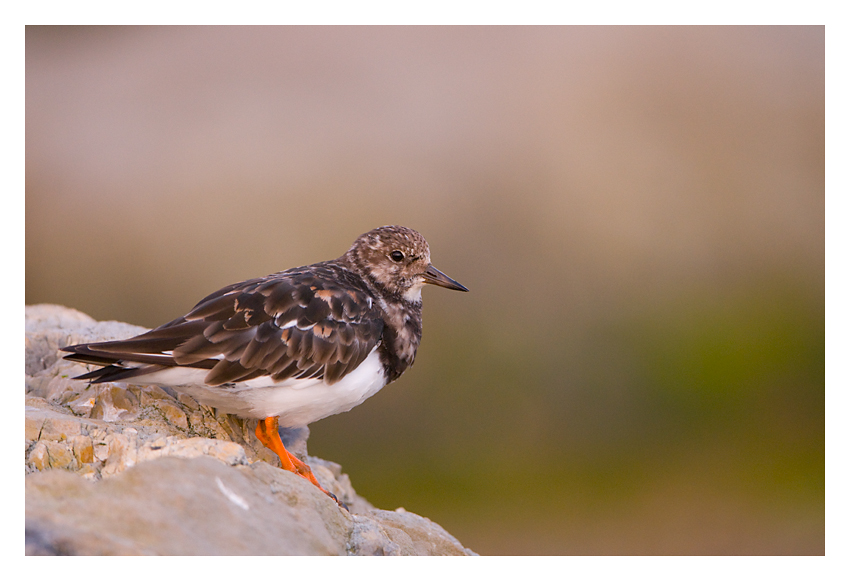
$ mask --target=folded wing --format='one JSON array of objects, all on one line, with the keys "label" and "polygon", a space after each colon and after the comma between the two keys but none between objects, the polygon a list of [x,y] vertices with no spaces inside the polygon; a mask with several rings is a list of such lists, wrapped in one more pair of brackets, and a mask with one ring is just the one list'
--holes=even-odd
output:
[{"label": "folded wing", "polygon": [[170,367],[183,366],[209,370],[205,377],[205,383],[212,386],[252,379],[268,375],[275,381],[297,378],[323,378],[328,383],[334,383],[358,366],[380,341],[384,326],[380,311],[365,288],[359,288],[342,268],[316,265],[310,269],[295,269],[226,287],[202,300],[185,316],[131,339],[71,346],[62,349],[71,353],[65,359],[105,366],[79,377],[94,382],[119,381],[142,376]]}]

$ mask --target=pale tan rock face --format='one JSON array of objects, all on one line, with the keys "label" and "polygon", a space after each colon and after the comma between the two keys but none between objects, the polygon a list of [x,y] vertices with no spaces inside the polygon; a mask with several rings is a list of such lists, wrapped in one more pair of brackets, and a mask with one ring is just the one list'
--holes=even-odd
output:
[{"label": "pale tan rock face", "polygon": [[[116,383],[90,385],[70,378],[86,371],[83,365],[62,360],[57,349],[70,344],[124,338],[143,332],[141,328],[117,322],[97,322],[78,311],[55,305],[35,305],[26,308],[26,403],[25,442],[27,554],[312,555],[474,555],[436,523],[402,509],[395,512],[378,510],[355,492],[339,465],[316,458],[307,458],[321,484],[352,508],[349,514],[304,479],[280,469],[277,457],[258,443],[252,434],[257,422],[224,415],[189,398],[155,386],[128,386]],[[285,433],[288,449],[306,456],[307,429]]]}]

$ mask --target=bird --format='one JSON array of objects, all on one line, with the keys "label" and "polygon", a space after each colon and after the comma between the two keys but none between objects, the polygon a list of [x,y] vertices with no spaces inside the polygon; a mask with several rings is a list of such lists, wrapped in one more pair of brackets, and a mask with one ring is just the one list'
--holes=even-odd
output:
[{"label": "bird", "polygon": [[427,284],[465,292],[470,290],[431,265],[430,248],[424,237],[413,229],[396,225],[379,227],[359,236],[341,257],[232,284],[204,297],[187,314],[142,334],[123,340],[79,344],[63,347],[64,359],[100,367],[74,378],[92,383],[111,382],[166,386],[192,397],[200,403],[243,418],[257,419],[256,438],[279,457],[282,468],[303,477],[344,507],[343,503],[320,485],[309,466],[283,447],[278,428],[300,428],[328,416],[348,411],[400,377],[413,364],[422,336],[422,288]]}]

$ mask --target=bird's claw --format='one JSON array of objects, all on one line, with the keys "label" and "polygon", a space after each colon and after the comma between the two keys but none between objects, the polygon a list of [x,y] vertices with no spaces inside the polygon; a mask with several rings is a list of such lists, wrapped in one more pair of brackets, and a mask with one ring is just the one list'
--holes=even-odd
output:
[{"label": "bird's claw", "polygon": [[336,495],[328,491],[325,491],[327,495],[333,499],[337,504],[340,507],[344,509],[348,512],[350,513],[350,510],[348,506],[343,502],[338,499]]}]

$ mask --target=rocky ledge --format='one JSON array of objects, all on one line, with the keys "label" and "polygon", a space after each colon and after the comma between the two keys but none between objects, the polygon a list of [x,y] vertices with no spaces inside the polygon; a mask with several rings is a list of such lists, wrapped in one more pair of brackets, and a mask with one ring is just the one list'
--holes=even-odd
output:
[{"label": "rocky ledge", "polygon": [[77,311],[52,304],[26,307],[26,553],[32,555],[475,555],[434,522],[400,508],[394,511],[378,510],[356,493],[338,464],[306,455],[307,428],[283,434],[288,448],[308,461],[321,484],[351,507],[349,514],[307,481],[279,468],[279,460],[252,437],[256,422],[220,413],[181,394],[154,386],[137,387],[116,383],[93,385],[69,379],[86,371],[83,365],[62,360],[58,348],[75,343],[127,338],[146,329],[118,322],[99,322]]}]

